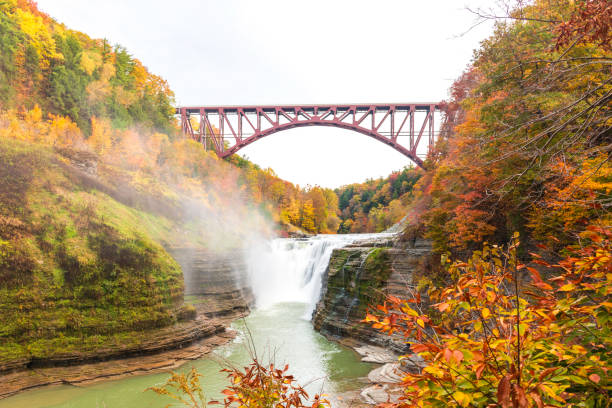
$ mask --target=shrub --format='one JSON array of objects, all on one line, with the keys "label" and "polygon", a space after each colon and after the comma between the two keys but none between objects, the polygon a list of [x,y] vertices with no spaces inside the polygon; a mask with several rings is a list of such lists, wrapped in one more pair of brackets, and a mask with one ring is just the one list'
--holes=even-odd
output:
[{"label": "shrub", "polygon": [[[380,405],[386,407],[528,407],[591,407],[610,406],[612,394],[608,373],[612,358],[608,350],[612,347],[611,335],[612,232],[610,228],[591,227],[583,236],[583,245],[567,248],[567,256],[553,266],[535,254],[530,265],[517,264],[518,233],[507,249],[486,245],[467,262],[445,262],[454,283],[429,295],[439,302],[435,306],[443,315],[435,320],[421,312],[422,308],[417,299],[405,301],[392,297],[363,320],[386,333],[401,332],[407,338],[412,350],[425,360],[426,365],[419,374],[407,374],[403,381],[404,394],[400,403]],[[546,280],[540,274],[549,270],[554,277]]]}]

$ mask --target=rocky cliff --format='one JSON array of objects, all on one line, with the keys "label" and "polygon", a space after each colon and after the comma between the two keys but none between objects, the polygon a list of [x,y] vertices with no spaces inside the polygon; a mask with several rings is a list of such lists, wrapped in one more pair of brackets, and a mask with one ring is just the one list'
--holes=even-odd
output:
[{"label": "rocky cliff", "polygon": [[182,248],[171,250],[172,255],[182,267],[185,287],[185,303],[194,306],[197,310],[199,315],[210,318],[222,317],[235,318],[249,311],[249,306],[255,301],[248,281],[247,266],[240,250],[220,252],[214,252],[200,249]]},{"label": "rocky cliff", "polygon": [[185,285],[184,305],[176,312],[178,322],[166,327],[140,331],[132,342],[123,341],[90,350],[72,350],[57,353],[44,359],[26,358],[0,361],[0,382],[4,384],[0,392],[0,398],[6,397],[23,390],[45,385],[60,384],[82,384],[141,373],[148,373],[175,368],[184,361],[196,359],[209,352],[215,347],[233,338],[233,332],[224,331],[231,321],[248,313],[253,297],[247,281],[247,268],[241,257],[229,252],[218,254],[210,251],[181,248],[169,251],[183,269]]},{"label": "rocky cliff", "polygon": [[402,298],[410,298],[417,283],[415,278],[423,273],[431,262],[431,247],[429,242],[418,239],[413,242],[400,242],[393,238],[381,238],[368,241],[362,241],[333,251],[324,279],[321,299],[318,303],[313,316],[314,327],[327,337],[339,340],[348,345],[370,344],[381,346],[399,353],[405,352],[405,345],[401,338],[394,338],[382,335],[367,325],[359,322],[364,318],[368,306],[382,303],[387,295],[393,295]]}]

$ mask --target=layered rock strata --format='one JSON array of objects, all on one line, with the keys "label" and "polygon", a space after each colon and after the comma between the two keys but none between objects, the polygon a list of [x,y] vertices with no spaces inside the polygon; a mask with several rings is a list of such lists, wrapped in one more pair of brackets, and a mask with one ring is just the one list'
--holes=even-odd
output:
[{"label": "layered rock strata", "polygon": [[254,303],[254,297],[249,284],[247,266],[243,255],[240,250],[223,252],[221,253],[195,249],[182,248],[171,250],[172,254],[182,267],[185,286],[185,302],[196,306],[202,315],[210,318],[215,317],[230,317],[240,315],[249,311],[249,307]]},{"label": "layered rock strata", "polygon": [[383,335],[360,321],[365,317],[368,306],[382,303],[387,295],[392,295],[406,299],[411,298],[415,292],[416,285],[415,276],[419,276],[431,261],[431,247],[429,242],[419,239],[407,244],[397,242],[392,238],[381,238],[368,241],[362,241],[334,250],[324,277],[322,295],[313,316],[314,328],[329,338],[338,340],[347,345],[354,347],[364,344],[370,344],[380,346],[397,353],[407,352],[403,338]]},{"label": "layered rock strata", "polygon": [[398,354],[409,354],[404,337],[383,335],[360,321],[365,317],[368,306],[382,303],[388,294],[405,299],[411,299],[416,292],[417,279],[425,273],[432,263],[431,243],[417,238],[408,242],[402,242],[390,237],[358,242],[336,250],[332,254],[323,282],[322,296],[316,307],[313,317],[314,328],[327,337],[353,348],[362,356],[362,360],[382,364],[368,375],[369,384],[362,389],[359,395],[348,394],[344,396],[345,400],[351,402],[343,406],[354,408],[371,406],[387,402],[397,402],[402,393],[402,389],[399,385],[404,372],[421,370],[423,363],[419,356],[413,355],[398,362]]},{"label": "layered rock strata", "polygon": [[241,257],[231,253],[216,254],[210,251],[187,249],[175,249],[170,251],[183,268],[185,284],[185,305],[180,309],[179,323],[167,327],[140,332],[138,338],[142,340],[135,344],[119,343],[113,346],[87,352],[58,354],[49,359],[0,362],[0,383],[4,384],[0,392],[0,399],[27,389],[51,384],[81,384],[89,382],[172,369],[186,361],[200,358],[215,347],[233,338],[233,334],[225,329],[235,319],[246,315],[254,297],[248,286],[247,269]]},{"label": "layered rock strata", "polygon": [[[207,337],[191,342],[183,347],[160,351],[158,347],[154,354],[142,354],[143,350],[131,357],[115,358],[105,361],[97,361],[85,363],[81,362],[80,365],[33,368],[26,370],[16,370],[0,375],[0,399],[5,398],[20,392],[39,387],[62,384],[79,385],[85,385],[101,381],[114,380],[130,376],[149,374],[173,370],[188,361],[196,360],[211,352],[215,348],[232,340],[235,336],[235,332],[224,330],[227,322],[220,321],[206,327],[212,328],[220,328],[221,332],[213,333],[207,333]],[[172,347],[177,347],[175,342]]]}]

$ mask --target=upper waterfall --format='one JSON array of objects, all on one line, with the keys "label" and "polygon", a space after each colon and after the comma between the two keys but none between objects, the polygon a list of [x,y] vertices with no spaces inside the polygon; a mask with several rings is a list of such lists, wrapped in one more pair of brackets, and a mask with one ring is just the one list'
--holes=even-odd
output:
[{"label": "upper waterfall", "polygon": [[247,255],[251,285],[255,296],[257,308],[267,308],[277,303],[290,302],[296,302],[309,304],[304,317],[310,319],[313,310],[320,297],[322,282],[322,277],[326,270],[333,250],[357,241],[371,238],[382,234],[347,234],[345,235],[319,235],[303,239],[278,238],[252,247]]}]

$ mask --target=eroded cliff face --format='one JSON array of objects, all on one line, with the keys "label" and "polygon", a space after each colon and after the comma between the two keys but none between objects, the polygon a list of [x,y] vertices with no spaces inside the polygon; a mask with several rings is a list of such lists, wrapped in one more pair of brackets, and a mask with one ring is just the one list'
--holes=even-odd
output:
[{"label": "eroded cliff face", "polygon": [[171,250],[172,254],[179,263],[183,271],[185,290],[185,303],[194,306],[198,315],[210,318],[236,318],[248,313],[250,307],[254,302],[254,296],[249,284],[247,266],[240,250],[220,252],[216,252],[200,249],[183,248]]},{"label": "eroded cliff face", "polygon": [[[247,310],[249,295],[244,290],[246,269],[239,261],[242,256],[191,251],[194,260],[185,260],[171,254],[171,248],[184,242],[202,247],[209,242],[199,242],[189,228],[191,214],[184,215],[179,204],[163,195],[147,194],[122,181],[123,173],[109,169],[101,170],[92,154],[58,151],[9,139],[0,141],[0,375],[13,370],[75,364],[156,352],[184,346],[196,340],[219,332],[224,326],[208,320],[222,316],[232,317]],[[197,299],[185,298],[183,270],[187,271],[189,291],[201,296]]]},{"label": "eroded cliff face", "polygon": [[369,344],[381,346],[399,353],[406,352],[406,347],[402,338],[383,335],[360,321],[365,317],[368,306],[382,303],[388,294],[407,299],[412,297],[417,283],[415,277],[421,275],[431,262],[431,246],[429,242],[419,239],[413,242],[397,242],[390,238],[359,242],[334,251],[330,260],[328,269],[324,277],[322,295],[313,316],[313,322],[315,329],[330,338],[338,339],[349,345]]},{"label": "eroded cliff face", "polygon": [[175,368],[185,361],[200,358],[215,347],[232,339],[234,334],[225,330],[232,321],[247,314],[253,301],[253,295],[248,285],[247,268],[242,257],[230,252],[218,253],[201,249],[182,249],[168,250],[180,266],[184,273],[185,295],[178,300],[182,305],[175,313],[176,322],[165,327],[139,331],[132,341],[122,341],[89,350],[71,350],[56,353],[43,359],[15,359],[6,361],[0,360],[0,383],[4,384],[0,392],[0,399],[29,388],[57,384],[82,384],[141,373],[150,373]]}]

